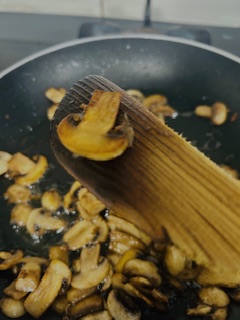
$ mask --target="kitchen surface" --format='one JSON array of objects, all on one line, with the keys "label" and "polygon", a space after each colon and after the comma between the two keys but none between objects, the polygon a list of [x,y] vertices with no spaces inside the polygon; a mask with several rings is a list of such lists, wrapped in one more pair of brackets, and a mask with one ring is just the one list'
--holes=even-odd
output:
[{"label": "kitchen surface", "polygon": [[[145,1],[141,0],[121,1],[121,7],[119,1],[95,0],[67,1],[44,1],[38,2],[23,0],[17,1],[11,0],[5,1],[1,0],[0,5],[0,71],[14,63],[38,51],[59,43],[85,36],[124,33],[149,32],[182,37],[207,43],[240,56],[240,4],[237,0],[225,1],[211,1],[211,6],[208,1],[195,1],[193,6],[192,1],[186,0],[180,2],[175,0],[165,1],[151,1],[151,23],[149,28],[143,30],[143,23],[145,7]],[[89,27],[89,23],[94,24]]]}]

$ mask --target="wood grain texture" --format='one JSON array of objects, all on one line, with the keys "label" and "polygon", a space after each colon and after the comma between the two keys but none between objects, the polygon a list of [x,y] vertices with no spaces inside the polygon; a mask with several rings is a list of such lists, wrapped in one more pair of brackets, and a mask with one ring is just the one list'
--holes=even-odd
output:
[{"label": "wood grain texture", "polygon": [[[119,215],[133,222],[156,239],[163,237],[162,226],[166,229],[172,239],[189,257],[198,263],[207,266],[218,266],[226,270],[237,273],[240,263],[240,248],[239,244],[240,232],[240,183],[231,177],[188,142],[122,91],[119,87],[99,76],[90,76],[75,84],[62,101],[52,124],[51,135],[53,150],[58,160],[72,176],[78,179],[92,192],[102,200]],[[88,101],[95,88],[108,91],[121,91],[123,95],[120,109],[126,112],[134,129],[135,135],[133,147],[128,149],[121,157],[105,162],[96,162],[82,158],[74,159],[71,155],[61,144],[56,135],[56,127],[60,120],[70,112],[77,112],[79,104]]]}]

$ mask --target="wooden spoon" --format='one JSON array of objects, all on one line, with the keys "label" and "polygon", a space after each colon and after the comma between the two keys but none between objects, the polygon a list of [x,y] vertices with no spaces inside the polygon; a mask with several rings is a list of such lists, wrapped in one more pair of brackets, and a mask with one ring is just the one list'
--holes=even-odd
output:
[{"label": "wooden spoon", "polygon": [[[178,134],[166,125],[117,86],[100,76],[89,76],[78,82],[72,87],[61,102],[51,126],[51,144],[56,157],[60,163],[74,178],[79,180],[93,193],[118,215],[127,219],[134,223],[156,239],[163,237],[163,229],[166,229],[170,237],[188,256],[199,264],[206,266],[219,266],[226,271],[237,272],[240,268],[240,183],[230,176]],[[134,129],[135,137],[133,147],[128,149],[123,155],[113,160],[100,162],[89,160],[85,158],[74,158],[69,151],[65,149],[58,139],[56,128],[61,119],[71,112],[77,113],[80,104],[87,103],[95,89],[122,92],[121,110],[126,112]]]}]

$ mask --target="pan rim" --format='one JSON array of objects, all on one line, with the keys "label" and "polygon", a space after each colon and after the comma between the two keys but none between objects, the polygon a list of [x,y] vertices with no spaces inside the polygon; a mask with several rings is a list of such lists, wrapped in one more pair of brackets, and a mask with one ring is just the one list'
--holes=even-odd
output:
[{"label": "pan rim", "polygon": [[74,46],[81,44],[92,42],[96,42],[104,40],[121,39],[138,39],[157,40],[166,41],[170,42],[183,44],[198,48],[215,53],[238,63],[240,63],[240,57],[222,49],[206,44],[195,41],[182,38],[163,35],[142,34],[144,33],[137,34],[131,33],[133,34],[127,34],[100,36],[83,38],[81,39],[75,39],[63,42],[46,48],[38,51],[20,60],[6,68],[0,72],[0,79],[20,67],[40,57],[62,49]]}]

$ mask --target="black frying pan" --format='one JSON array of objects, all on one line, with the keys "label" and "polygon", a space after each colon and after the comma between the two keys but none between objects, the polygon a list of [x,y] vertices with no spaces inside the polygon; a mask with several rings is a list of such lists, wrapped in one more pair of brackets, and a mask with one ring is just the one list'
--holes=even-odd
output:
[{"label": "black frying pan", "polygon": [[[44,98],[44,92],[49,86],[69,88],[73,83],[89,74],[98,74],[106,77],[125,89],[130,88],[137,88],[147,94],[161,92],[169,98],[169,103],[180,112],[179,117],[167,123],[196,144],[200,149],[218,163],[225,163],[240,171],[240,118],[233,123],[229,121],[221,127],[214,127],[207,120],[197,118],[189,113],[199,104],[211,104],[216,101],[224,101],[231,109],[230,115],[240,110],[240,59],[231,55],[204,45],[168,37],[139,35],[140,36],[125,36],[80,40],[58,46],[31,57],[0,74],[0,149],[13,153],[19,151],[32,155],[40,153],[47,156],[52,166],[56,167],[55,173],[47,176],[48,182],[57,182],[61,189],[72,180],[56,163],[49,146],[49,123],[46,117],[46,111],[50,103]],[[0,250],[9,250],[15,247],[22,247],[28,251],[37,254],[45,254],[47,243],[51,243],[52,239],[48,239],[42,244],[32,242],[28,236],[21,232],[17,232],[9,226],[9,216],[10,208],[1,197],[0,202]],[[187,297],[177,299],[171,312],[162,316],[146,316],[145,319],[151,319],[180,320],[187,319],[184,312],[188,301]],[[238,320],[240,316],[240,307],[233,305],[230,311],[230,320]],[[0,290],[10,282],[9,273],[0,273]],[[0,187],[1,195],[9,183],[0,178]],[[43,318],[47,320],[60,319],[49,311]],[[0,314],[0,319],[8,319]],[[26,315],[24,319],[33,319]]]}]

